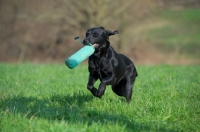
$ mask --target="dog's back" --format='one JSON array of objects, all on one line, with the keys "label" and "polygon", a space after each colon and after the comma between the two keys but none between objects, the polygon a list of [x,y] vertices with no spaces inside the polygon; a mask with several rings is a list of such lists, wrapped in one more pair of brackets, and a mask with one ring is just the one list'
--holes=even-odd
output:
[{"label": "dog's back", "polygon": [[138,73],[137,72],[134,64],[129,58],[122,54],[118,54],[119,57],[123,60],[126,65],[126,67],[133,67],[133,69],[134,67],[133,72],[136,78],[138,75]]}]

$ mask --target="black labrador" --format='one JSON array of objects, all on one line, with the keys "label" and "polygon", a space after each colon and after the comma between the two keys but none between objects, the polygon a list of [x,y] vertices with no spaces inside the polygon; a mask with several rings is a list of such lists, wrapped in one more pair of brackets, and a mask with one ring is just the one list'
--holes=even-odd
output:
[{"label": "black labrador", "polygon": [[[123,54],[119,54],[110,46],[109,37],[109,36],[113,35],[118,34],[118,31],[116,30],[113,32],[109,30],[105,30],[104,27],[96,27],[98,28],[93,28],[89,29],[86,33],[86,37],[83,41],[83,44],[87,45],[85,44],[91,43],[95,48],[95,52],[90,56],[88,61],[89,65],[88,69],[90,74],[89,75],[89,80],[87,86],[87,87],[91,92],[94,96],[101,98],[101,97],[104,93],[106,88],[106,85],[112,85],[112,89],[117,95],[126,97],[125,98],[128,103],[131,99],[133,86],[134,81],[137,76],[138,75],[135,67],[132,61],[124,55]],[[98,90],[93,86],[94,84],[99,78],[101,82],[99,86]]]}]

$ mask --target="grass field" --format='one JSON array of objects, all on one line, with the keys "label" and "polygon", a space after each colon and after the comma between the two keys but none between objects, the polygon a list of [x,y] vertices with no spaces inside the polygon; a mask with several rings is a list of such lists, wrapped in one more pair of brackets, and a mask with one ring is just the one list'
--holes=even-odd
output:
[{"label": "grass field", "polygon": [[[137,66],[139,75],[136,80],[134,87],[134,92],[132,97],[132,101],[129,105],[125,101],[125,99],[114,94],[109,86],[106,91],[105,95],[100,99],[93,97],[86,87],[88,77],[87,66],[83,65],[79,66],[73,70],[69,70],[65,65],[51,64],[39,65],[27,63],[22,64],[0,64],[0,132],[20,131],[35,132],[51,131],[54,132],[71,131],[102,132],[151,131],[200,131],[200,66],[195,65],[191,66],[171,66],[167,65],[149,66]],[[98,82],[94,85],[98,86]]]}]

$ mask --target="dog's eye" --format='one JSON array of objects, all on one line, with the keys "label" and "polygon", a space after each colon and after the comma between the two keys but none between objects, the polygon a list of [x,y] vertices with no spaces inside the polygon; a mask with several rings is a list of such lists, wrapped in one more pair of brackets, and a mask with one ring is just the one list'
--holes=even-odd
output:
[{"label": "dog's eye", "polygon": [[94,33],[93,36],[94,37],[98,37],[99,34],[98,33]]}]

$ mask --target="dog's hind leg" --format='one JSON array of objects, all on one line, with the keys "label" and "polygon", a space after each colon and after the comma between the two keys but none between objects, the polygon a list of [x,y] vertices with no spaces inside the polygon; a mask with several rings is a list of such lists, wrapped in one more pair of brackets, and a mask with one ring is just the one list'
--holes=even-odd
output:
[{"label": "dog's hind leg", "polygon": [[130,102],[131,101],[133,86],[133,84],[135,80],[135,77],[134,79],[128,78],[126,82],[125,89],[125,96],[123,97],[125,97],[127,102]]},{"label": "dog's hind leg", "polygon": [[131,100],[132,95],[133,83],[135,81],[130,78],[127,79],[124,79],[120,81],[117,85],[113,86],[112,87],[113,92],[115,92],[118,96],[122,96],[125,97],[127,102],[130,102]]},{"label": "dog's hind leg", "polygon": [[125,74],[125,78],[126,82],[125,87],[125,96],[123,97],[125,97],[127,102],[130,102],[131,100],[132,95],[133,87],[134,82],[138,74],[137,73],[136,69],[134,65],[129,65]]},{"label": "dog's hind leg", "polygon": [[119,96],[125,96],[125,83],[126,85],[125,79],[123,79],[116,85],[112,86],[112,88],[113,92],[117,94]]}]

